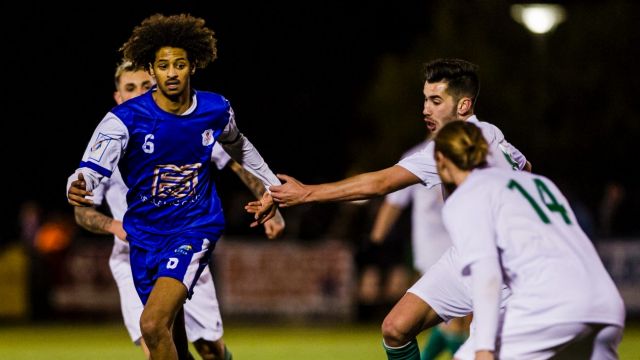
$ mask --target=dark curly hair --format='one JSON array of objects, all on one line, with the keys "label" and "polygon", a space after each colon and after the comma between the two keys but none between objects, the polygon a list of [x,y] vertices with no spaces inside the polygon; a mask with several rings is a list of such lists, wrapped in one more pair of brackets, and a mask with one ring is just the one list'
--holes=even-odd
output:
[{"label": "dark curly hair", "polygon": [[167,16],[160,14],[155,14],[143,20],[141,24],[134,28],[131,36],[120,48],[124,58],[132,62],[135,67],[143,67],[148,70],[149,66],[155,61],[155,54],[161,47],[174,47],[184,49],[190,61],[198,68],[204,68],[217,57],[216,39],[213,31],[205,26],[205,19],[194,17],[188,14],[183,14]]}]

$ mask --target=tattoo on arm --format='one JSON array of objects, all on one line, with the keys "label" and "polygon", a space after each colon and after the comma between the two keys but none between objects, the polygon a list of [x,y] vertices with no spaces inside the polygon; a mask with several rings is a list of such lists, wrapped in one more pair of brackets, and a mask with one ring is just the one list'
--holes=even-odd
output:
[{"label": "tattoo on arm", "polygon": [[254,196],[258,199],[260,199],[265,191],[266,190],[263,184],[259,179],[243,168],[240,164],[235,161],[231,160],[230,163],[231,168],[242,181],[251,191]]},{"label": "tattoo on arm", "polygon": [[93,207],[75,207],[74,212],[76,223],[85,229],[94,233],[101,234],[111,234],[107,230],[111,225],[114,219],[101,213]]}]

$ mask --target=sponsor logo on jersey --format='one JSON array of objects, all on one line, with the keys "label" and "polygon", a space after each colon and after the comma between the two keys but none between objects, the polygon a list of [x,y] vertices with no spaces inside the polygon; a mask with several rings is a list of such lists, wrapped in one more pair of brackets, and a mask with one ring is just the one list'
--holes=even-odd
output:
[{"label": "sponsor logo on jersey", "polygon": [[180,247],[174,250],[174,253],[177,253],[182,255],[186,255],[193,250],[191,245],[181,245]]},{"label": "sponsor logo on jersey", "polygon": [[213,130],[211,129],[206,129],[202,134],[202,144],[203,146],[207,146],[213,144],[214,140],[213,134]]},{"label": "sponsor logo on jersey", "polygon": [[157,165],[154,171],[153,183],[151,191],[152,197],[163,198],[170,198],[179,199],[196,195],[196,187],[198,183],[198,174],[202,164],[197,163],[180,166],[171,164],[167,165]]}]

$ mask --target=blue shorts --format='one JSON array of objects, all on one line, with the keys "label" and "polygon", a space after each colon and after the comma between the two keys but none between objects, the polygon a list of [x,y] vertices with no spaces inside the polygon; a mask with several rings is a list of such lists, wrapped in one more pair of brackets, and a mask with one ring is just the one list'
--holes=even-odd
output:
[{"label": "blue shorts", "polygon": [[130,246],[130,259],[133,278],[136,290],[143,304],[146,303],[158,277],[168,277],[173,278],[183,283],[187,290],[187,298],[190,299],[193,294],[193,289],[201,273],[209,263],[212,250],[220,235],[206,234],[189,232],[180,234],[168,235],[169,239],[163,239],[167,245],[155,251],[145,249],[134,245]]}]

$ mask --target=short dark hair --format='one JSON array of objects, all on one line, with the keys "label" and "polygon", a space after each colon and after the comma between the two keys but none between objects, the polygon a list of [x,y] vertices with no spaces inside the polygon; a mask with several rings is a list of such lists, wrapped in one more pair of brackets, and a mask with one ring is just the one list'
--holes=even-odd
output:
[{"label": "short dark hair", "polygon": [[424,67],[425,81],[430,83],[439,82],[448,82],[447,92],[457,100],[464,96],[471,98],[474,106],[479,93],[480,83],[478,73],[479,68],[477,65],[465,60],[452,58],[451,59],[443,58],[426,63]]},{"label": "short dark hair", "polygon": [[217,57],[216,41],[213,31],[205,26],[205,19],[194,17],[188,14],[165,16],[161,14],[155,14],[143,20],[141,24],[135,27],[129,39],[124,43],[120,49],[125,59],[131,61],[135,67],[143,66],[146,70],[154,62],[156,51],[163,47],[174,47],[184,49],[187,54],[189,61],[194,63],[195,67],[204,68]]}]

